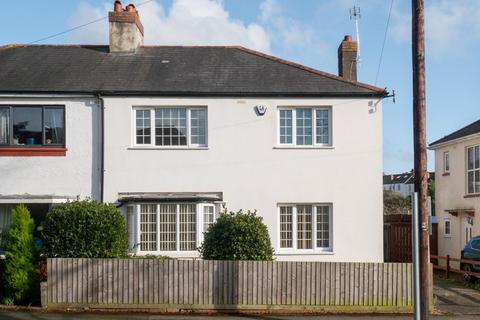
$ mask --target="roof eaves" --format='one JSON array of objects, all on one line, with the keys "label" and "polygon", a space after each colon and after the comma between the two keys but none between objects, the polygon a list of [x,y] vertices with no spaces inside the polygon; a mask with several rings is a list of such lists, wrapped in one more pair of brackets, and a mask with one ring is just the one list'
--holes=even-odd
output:
[{"label": "roof eaves", "polygon": [[273,56],[254,50],[240,46],[233,46],[231,47],[266,59],[293,67],[315,74],[323,76],[335,80],[350,84],[361,88],[370,90],[375,91],[378,95],[383,96],[389,95],[385,88],[381,88],[360,82],[352,81],[347,80],[342,77],[329,73],[312,68],[290,61],[286,60]]}]

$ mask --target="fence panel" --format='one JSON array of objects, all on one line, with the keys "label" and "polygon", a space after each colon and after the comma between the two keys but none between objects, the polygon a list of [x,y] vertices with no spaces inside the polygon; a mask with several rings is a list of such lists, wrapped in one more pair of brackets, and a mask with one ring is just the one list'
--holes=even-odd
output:
[{"label": "fence panel", "polygon": [[335,306],[412,307],[412,271],[411,264],[394,263],[345,263],[323,262],[261,262],[247,261],[205,261],[130,259],[82,259],[56,258],[48,259],[47,302],[48,306],[146,307],[178,306],[192,308],[226,309],[230,308],[253,307],[259,308],[271,306]]}]

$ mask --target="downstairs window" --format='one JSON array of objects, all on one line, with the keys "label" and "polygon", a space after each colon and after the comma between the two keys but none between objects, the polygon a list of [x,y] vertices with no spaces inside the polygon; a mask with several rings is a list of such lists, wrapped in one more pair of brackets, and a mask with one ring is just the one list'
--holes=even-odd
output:
[{"label": "downstairs window", "polygon": [[280,231],[280,249],[300,249],[298,250],[312,249],[324,251],[332,251],[332,206],[328,204],[283,204],[279,205]]}]

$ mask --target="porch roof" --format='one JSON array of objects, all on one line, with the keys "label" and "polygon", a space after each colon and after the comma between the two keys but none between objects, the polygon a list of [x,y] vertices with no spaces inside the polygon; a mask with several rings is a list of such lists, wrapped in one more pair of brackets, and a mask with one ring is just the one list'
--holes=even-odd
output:
[{"label": "porch roof", "polygon": [[188,201],[223,201],[223,192],[129,192],[127,193],[119,193],[118,201],[121,203],[132,202],[159,202]]}]

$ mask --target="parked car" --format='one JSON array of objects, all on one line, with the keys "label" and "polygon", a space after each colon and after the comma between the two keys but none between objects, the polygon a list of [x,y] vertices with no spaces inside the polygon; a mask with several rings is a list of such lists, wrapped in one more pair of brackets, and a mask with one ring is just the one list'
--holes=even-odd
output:
[{"label": "parked car", "polygon": [[[469,241],[461,252],[461,259],[472,260],[479,260],[479,264],[463,263],[462,262],[460,266],[462,270],[469,272],[480,272],[480,236],[476,236]],[[480,276],[475,276],[467,274],[464,274],[464,280],[468,282],[473,282],[477,280]]]}]

